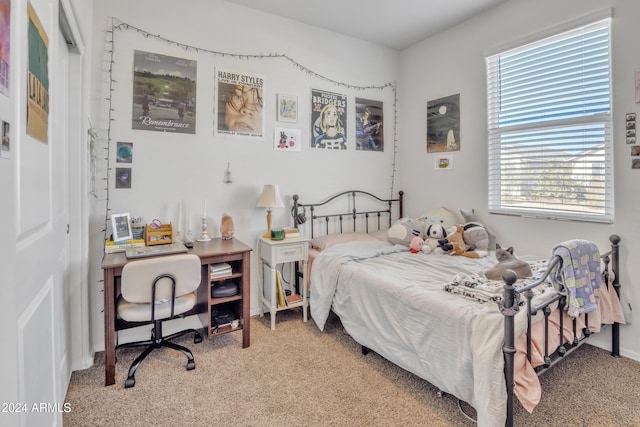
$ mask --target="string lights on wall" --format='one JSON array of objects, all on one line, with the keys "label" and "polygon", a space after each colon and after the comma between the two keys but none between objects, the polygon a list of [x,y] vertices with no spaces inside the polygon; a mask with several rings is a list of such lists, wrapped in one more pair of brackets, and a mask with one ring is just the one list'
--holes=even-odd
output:
[{"label": "string lights on wall", "polygon": [[[207,54],[241,60],[283,60],[289,62],[300,71],[315,78],[339,87],[357,91],[389,89],[393,91],[393,107],[394,113],[393,136],[393,148],[390,196],[393,196],[395,182],[397,147],[397,95],[395,82],[378,85],[355,85],[329,78],[312,70],[285,54],[276,53],[266,54],[238,54],[214,50],[193,46],[168,39],[159,35],[151,33],[140,28],[115,18],[111,18],[111,28],[107,32],[107,38],[105,56],[105,61],[108,65],[105,71],[108,75],[108,82],[106,86],[104,100],[106,104],[105,108],[107,112],[106,135],[104,139],[106,155],[106,177],[102,179],[105,181],[105,196],[104,241],[107,237],[108,224],[110,220],[110,177],[112,168],[110,162],[110,154],[112,123],[115,119],[113,115],[115,111],[112,107],[112,98],[117,83],[113,78],[113,73],[115,45],[115,33],[121,31],[131,31],[136,32],[146,38],[152,38],[164,43],[201,54]],[[93,145],[98,138],[96,129],[89,129]],[[95,182],[95,173],[92,167],[92,182]],[[229,173],[229,181],[225,172],[225,182],[230,182],[231,178]]]}]

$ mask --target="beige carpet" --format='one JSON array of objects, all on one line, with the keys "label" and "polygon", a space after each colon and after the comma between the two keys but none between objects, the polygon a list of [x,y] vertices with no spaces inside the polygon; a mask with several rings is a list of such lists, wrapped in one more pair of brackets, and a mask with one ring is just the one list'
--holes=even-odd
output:
[{"label": "beige carpet", "polygon": [[[72,409],[63,416],[65,426],[275,426],[291,425],[316,426],[474,426],[459,409],[457,399],[449,395],[437,397],[437,389],[419,378],[393,365],[373,352],[363,356],[358,345],[344,331],[339,321],[332,314],[324,333],[320,332],[311,320],[303,324],[300,311],[290,310],[277,314],[276,331],[269,330],[269,315],[251,318],[251,347],[242,350],[240,331],[194,345],[190,338],[180,339],[180,343],[192,349],[196,362],[196,370],[185,371],[186,358],[180,353],[170,350],[155,351],[139,368],[134,389],[124,389],[123,384],[129,365],[141,349],[119,349],[115,386],[104,387],[104,354],[98,353],[93,368],[73,372],[66,400]],[[640,426],[640,363],[624,358],[613,358],[605,351],[586,344],[560,364],[542,376],[543,398],[533,414],[528,414],[516,403],[516,426]],[[462,408],[474,417],[474,410],[464,403]]]}]

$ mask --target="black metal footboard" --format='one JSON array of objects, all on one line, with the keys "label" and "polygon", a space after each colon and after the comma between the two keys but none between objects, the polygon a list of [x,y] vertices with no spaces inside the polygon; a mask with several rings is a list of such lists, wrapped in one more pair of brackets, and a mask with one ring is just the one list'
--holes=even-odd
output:
[{"label": "black metal footboard", "polygon": [[[334,195],[318,203],[300,203],[298,194],[293,196],[292,214],[296,228],[300,225],[308,221],[310,225],[310,238],[323,234],[361,231],[368,232],[391,227],[393,221],[403,217],[403,191],[399,191],[397,198],[381,198],[368,192],[359,190],[349,190]],[[316,211],[329,207],[331,213],[320,213]],[[306,209],[309,209],[309,217],[307,217]],[[330,230],[330,224],[336,227]]]},{"label": "black metal footboard", "polygon": [[[527,301],[527,345],[526,349],[528,361],[531,361],[531,329],[534,315],[541,312],[545,317],[539,321],[544,322],[544,364],[536,368],[538,376],[554,365],[565,356],[578,348],[591,335],[588,314],[584,314],[585,327],[578,331],[577,320],[573,319],[573,339],[569,341],[565,340],[562,333],[557,336],[550,336],[548,328],[552,306],[558,305],[558,310],[564,310],[566,299],[565,295],[559,293],[549,300],[536,306],[532,305],[533,289],[542,284],[550,273],[553,267],[560,262],[560,258],[556,256],[550,261],[545,273],[541,278],[530,284],[516,289],[514,285],[517,279],[516,274],[511,270],[505,271],[502,277],[505,283],[504,292],[504,300],[501,306],[501,311],[505,317],[503,350],[505,366],[505,378],[507,390],[507,411],[506,426],[513,426],[514,384],[514,359],[516,351],[515,344],[515,321],[514,317],[519,310],[519,301],[524,297]],[[607,287],[613,286],[618,296],[620,295],[619,271],[619,245],[621,238],[616,235],[611,235],[609,239],[611,243],[611,250],[601,255],[603,266],[603,273],[604,282]],[[615,322],[612,326],[612,346],[611,355],[619,358],[619,324]],[[559,316],[559,329],[563,331],[563,316]]]}]

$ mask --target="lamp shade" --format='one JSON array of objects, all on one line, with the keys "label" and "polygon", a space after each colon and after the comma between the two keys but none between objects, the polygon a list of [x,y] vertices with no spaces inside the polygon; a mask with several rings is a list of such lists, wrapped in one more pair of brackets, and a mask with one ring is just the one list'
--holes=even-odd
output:
[{"label": "lamp shade", "polygon": [[269,208],[283,208],[284,205],[281,199],[280,194],[279,187],[276,185],[266,184],[268,185],[264,185],[261,195],[257,203],[256,207]]}]

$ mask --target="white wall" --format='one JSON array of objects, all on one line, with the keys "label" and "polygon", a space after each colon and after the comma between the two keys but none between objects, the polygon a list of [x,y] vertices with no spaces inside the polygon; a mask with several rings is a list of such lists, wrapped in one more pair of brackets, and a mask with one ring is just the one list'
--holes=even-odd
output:
[{"label": "white wall", "polygon": [[[633,306],[640,307],[640,292],[636,283],[640,270],[640,264],[632,262],[640,249],[638,238],[640,205],[637,188],[640,177],[631,167],[629,147],[625,146],[624,115],[629,112],[640,112],[634,96],[634,71],[640,67],[640,57],[637,53],[637,45],[640,38],[640,2],[625,0],[567,0],[560,2],[552,0],[513,0],[457,26],[402,51],[399,84],[399,124],[401,145],[399,159],[400,187],[407,192],[407,215],[416,215],[432,207],[445,206],[455,209],[474,207],[482,221],[495,230],[499,242],[515,246],[517,253],[549,256],[553,244],[573,238],[586,238],[596,242],[603,247],[608,244],[608,236],[614,233],[622,236],[621,282],[631,297]],[[485,54],[498,47],[530,36],[608,7],[613,7],[612,46],[613,68],[612,72],[613,96],[615,167],[615,224],[604,224],[528,219],[488,214],[487,126]],[[435,171],[433,165],[435,154],[426,154],[426,101],[460,93],[461,113],[461,151],[453,153],[454,169],[450,171]],[[640,331],[639,319],[635,324],[621,327],[622,354],[640,360],[640,344],[636,338]],[[608,338],[597,337],[594,342],[606,348],[610,346]]]},{"label": "white wall", "polygon": [[[113,120],[110,129],[111,167],[115,168],[115,144],[119,141],[134,142],[132,190],[114,189],[114,170],[109,171],[109,213],[129,212],[133,215],[176,222],[179,201],[183,201],[191,207],[191,221],[196,234],[205,198],[208,202],[208,234],[213,237],[219,236],[219,226],[222,213],[233,216],[237,238],[255,248],[257,237],[265,232],[265,210],[254,208],[262,187],[266,183],[279,184],[287,208],[274,210],[273,225],[291,225],[289,209],[292,194],[299,193],[310,203],[334,192],[355,188],[390,194],[393,170],[394,92],[392,88],[362,90],[332,83],[328,79],[354,86],[380,86],[397,81],[399,66],[399,52],[219,1],[191,0],[183,6],[167,0],[114,1],[94,3],[91,121],[99,133],[99,155],[106,154],[108,122],[103,98],[109,94],[104,85],[108,82],[105,39],[113,17],[167,40],[202,49],[242,55],[281,53],[297,63],[282,59],[240,59],[187,49],[132,31],[115,31],[113,76],[116,81],[112,95]],[[195,135],[181,135],[131,129],[132,70],[133,49],[197,60],[197,119]],[[266,138],[263,142],[214,136],[214,72],[215,68],[260,74],[265,77]],[[348,94],[349,149],[344,152],[310,149],[310,102],[311,88]],[[91,220],[91,309],[93,345],[95,350],[103,349],[103,324],[100,262],[103,254],[102,231],[106,216],[106,163],[99,158],[98,183],[99,198],[95,200]],[[385,153],[355,151],[355,97],[384,101]],[[300,153],[274,152],[272,137],[274,126],[300,128],[304,143]],[[300,107],[298,124],[276,123],[275,107],[277,93],[297,94]],[[252,280],[251,313],[258,313],[257,254],[252,254]],[[224,172],[229,161],[234,181],[230,184],[223,184]]]},{"label": "white wall", "polygon": [[[63,403],[74,362],[88,355],[75,350],[88,342],[88,333],[81,337],[72,321],[77,321],[74,290],[83,288],[87,278],[81,271],[87,260],[86,249],[73,250],[73,256],[69,256],[69,242],[79,240],[82,219],[70,225],[69,217],[78,218],[80,186],[69,186],[67,176],[82,180],[82,164],[75,155],[75,150],[81,147],[79,119],[83,101],[71,95],[81,92],[81,80],[68,78],[68,73],[77,73],[80,69],[78,56],[70,59],[66,43],[60,38],[59,23],[60,2],[56,0],[36,0],[29,2],[34,8],[48,37],[48,59],[50,103],[48,141],[43,143],[26,134],[27,76],[27,3],[12,1],[11,8],[10,89],[8,95],[0,95],[0,117],[11,124],[11,150],[9,159],[0,159],[1,196],[3,203],[0,215],[0,269],[2,273],[0,295],[4,307],[0,314],[3,336],[0,401],[7,404],[25,403],[27,409],[7,407],[0,416],[0,425],[50,425],[62,423],[62,413],[32,413],[30,405]],[[86,23],[91,5],[82,4],[80,15],[68,14],[69,22],[75,22],[76,16]],[[70,97],[78,103],[68,110]],[[67,113],[75,108],[75,114],[70,120]],[[79,165],[70,172],[68,164]],[[62,1],[67,5],[81,0]],[[86,315],[83,325],[89,324]],[[71,200],[75,208],[71,214]]]}]

